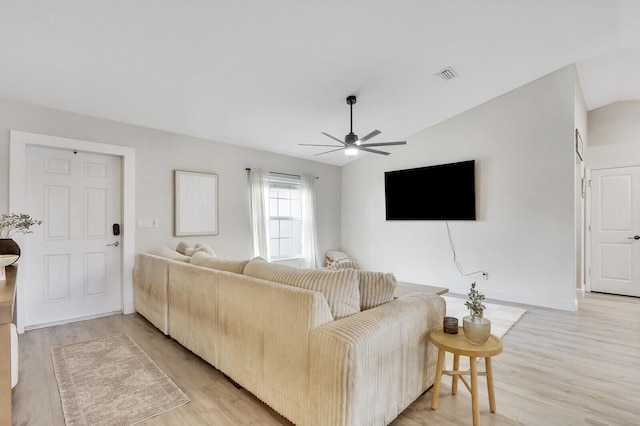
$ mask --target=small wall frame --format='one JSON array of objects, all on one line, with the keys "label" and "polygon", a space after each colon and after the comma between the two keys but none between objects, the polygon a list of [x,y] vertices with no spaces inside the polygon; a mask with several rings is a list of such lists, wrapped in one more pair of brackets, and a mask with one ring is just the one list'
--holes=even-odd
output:
[{"label": "small wall frame", "polygon": [[174,170],[174,236],[205,235],[218,235],[218,175],[214,174]]},{"label": "small wall frame", "polygon": [[575,132],[575,145],[576,153],[581,161],[583,161],[583,157],[584,145],[583,141],[581,137],[578,129],[576,129]]}]

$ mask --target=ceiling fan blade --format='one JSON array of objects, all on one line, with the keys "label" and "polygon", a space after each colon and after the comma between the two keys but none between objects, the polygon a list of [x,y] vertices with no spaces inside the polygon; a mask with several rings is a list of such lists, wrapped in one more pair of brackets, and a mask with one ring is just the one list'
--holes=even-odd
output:
[{"label": "ceiling fan blade", "polygon": [[301,144],[303,143],[297,145],[304,146],[314,146],[331,147],[336,147],[345,148],[342,146],[334,145],[316,144]]},{"label": "ceiling fan blade", "polygon": [[363,144],[358,147],[365,147],[384,146],[401,145],[405,145],[406,143],[406,141],[398,141],[394,142],[385,142],[379,143]]},{"label": "ceiling fan blade", "polygon": [[381,133],[379,130],[375,130],[373,131],[362,138],[358,139],[360,143],[365,142],[370,139],[376,136]]},{"label": "ceiling fan blade", "polygon": [[339,142],[344,145],[346,145],[347,144],[343,141],[325,132],[321,132],[322,134]]},{"label": "ceiling fan blade", "polygon": [[372,149],[360,146],[359,145],[358,149],[364,151],[379,154],[386,155],[390,155],[390,153],[382,151]]},{"label": "ceiling fan blade", "polygon": [[320,153],[316,154],[313,155],[315,156],[321,155],[325,154],[341,150],[345,149],[341,147],[341,148],[336,149]]}]

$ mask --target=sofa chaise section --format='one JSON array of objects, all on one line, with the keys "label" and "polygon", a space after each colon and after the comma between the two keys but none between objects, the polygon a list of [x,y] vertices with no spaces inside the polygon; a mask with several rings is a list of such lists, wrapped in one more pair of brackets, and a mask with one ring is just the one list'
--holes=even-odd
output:
[{"label": "sofa chaise section", "polygon": [[312,331],[310,351],[311,363],[311,395],[313,419],[308,424],[321,425],[387,425],[434,383],[437,349],[428,342],[428,331],[440,325],[445,313],[445,300],[434,294],[416,293],[387,303],[341,320],[328,323]]}]

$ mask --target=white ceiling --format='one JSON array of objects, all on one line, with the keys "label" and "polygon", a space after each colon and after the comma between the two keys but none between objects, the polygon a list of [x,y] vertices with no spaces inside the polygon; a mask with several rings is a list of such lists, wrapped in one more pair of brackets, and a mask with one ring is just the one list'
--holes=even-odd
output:
[{"label": "white ceiling", "polygon": [[[569,64],[576,63],[589,110],[620,100],[640,99],[640,2],[633,0],[457,0],[442,1],[418,0],[183,0],[121,0],[99,1],[73,0],[0,0],[0,97],[340,165],[349,161],[342,152],[314,157],[323,148],[299,147],[297,143],[332,143],[321,130],[341,138],[350,130],[346,95],[357,94],[358,102],[354,107],[354,131],[362,136],[377,128],[383,132],[370,142],[404,139],[417,132]],[[453,67],[460,76],[446,83],[433,75],[448,65]],[[403,147],[390,147],[391,153]]]}]

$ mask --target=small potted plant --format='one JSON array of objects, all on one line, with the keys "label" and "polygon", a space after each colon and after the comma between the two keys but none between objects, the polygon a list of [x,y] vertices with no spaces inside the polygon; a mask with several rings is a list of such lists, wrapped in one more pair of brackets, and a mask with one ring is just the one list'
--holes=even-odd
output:
[{"label": "small potted plant", "polygon": [[471,285],[470,292],[467,294],[469,299],[465,302],[465,306],[470,310],[470,316],[483,317],[483,312],[486,307],[483,303],[485,296],[479,292],[476,288],[476,284],[474,281]]},{"label": "small potted plant", "polygon": [[34,219],[29,214],[23,213],[15,214],[3,214],[0,217],[0,256],[11,256],[15,257],[10,264],[14,263],[20,257],[20,249],[17,243],[11,238],[18,233],[27,234],[34,232],[30,228],[36,225],[40,225],[43,221]]},{"label": "small potted plant", "polygon": [[483,316],[485,305],[483,304],[485,296],[476,289],[476,284],[474,281],[471,286],[465,306],[469,309],[470,315],[463,318],[463,328],[465,336],[470,343],[479,345],[485,343],[490,336],[491,324],[489,320]]}]

